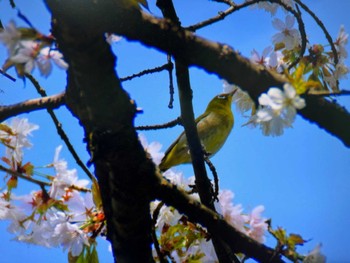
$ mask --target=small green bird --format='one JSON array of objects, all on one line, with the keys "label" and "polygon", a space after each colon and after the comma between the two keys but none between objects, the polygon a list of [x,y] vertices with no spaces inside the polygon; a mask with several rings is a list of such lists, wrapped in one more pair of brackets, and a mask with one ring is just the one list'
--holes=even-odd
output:
[{"label": "small green bird", "polygon": [[[231,131],[234,123],[234,117],[231,109],[232,97],[236,90],[229,93],[217,95],[211,100],[203,114],[199,116],[196,120],[198,134],[205,151],[211,157],[222,147]],[[166,151],[164,156],[159,165],[160,171],[165,171],[172,167],[177,165],[191,162],[191,159],[185,132],[182,132],[179,136]]]}]

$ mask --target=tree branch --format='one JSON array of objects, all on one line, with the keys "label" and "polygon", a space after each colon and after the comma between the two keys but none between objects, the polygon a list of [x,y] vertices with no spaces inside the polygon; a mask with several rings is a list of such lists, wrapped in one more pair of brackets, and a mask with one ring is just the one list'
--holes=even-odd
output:
[{"label": "tree branch", "polygon": [[[63,141],[66,145],[69,151],[72,155],[77,164],[78,164],[89,178],[91,180],[93,180],[93,175],[82,161],[79,156],[75,150],[68,137],[63,128],[56,115],[52,109],[48,108],[47,112],[50,116],[56,128],[58,134]],[[31,82],[36,89],[37,91],[43,98],[48,96],[47,95],[46,90],[42,88],[37,80],[30,74],[25,74],[25,75]]]},{"label": "tree branch", "polygon": [[[123,89],[115,71],[115,57],[112,52],[110,45],[106,42],[103,34],[94,30],[87,33],[79,21],[79,15],[71,7],[78,3],[79,10],[88,13],[100,13],[95,7],[102,3],[119,3],[125,1],[67,1],[47,0],[46,2],[53,17],[52,32],[69,66],[67,73],[66,99],[67,107],[79,120],[84,129],[88,148],[98,181],[102,198],[103,208],[107,222],[107,238],[111,242],[115,262],[121,263],[128,262],[153,262],[151,242],[152,223],[149,204],[151,180],[154,178],[155,166],[147,156],[140,142],[133,126],[136,108],[133,102]],[[120,15],[127,14],[124,6],[118,6],[113,15]],[[91,25],[92,20],[87,23]]]},{"label": "tree branch", "polygon": [[36,179],[13,170],[7,168],[1,165],[0,166],[0,170],[5,172],[11,175],[22,179],[40,186],[42,187],[47,186],[51,186],[51,183],[40,181]]},{"label": "tree branch", "polygon": [[[181,118],[183,123],[188,144],[194,172],[195,174],[195,183],[202,203],[215,212],[215,208],[213,203],[214,197],[213,189],[205,168],[204,159],[204,154],[198,133],[192,103],[193,94],[190,82],[189,70],[187,65],[179,58],[175,60],[176,77],[178,85],[181,113]],[[226,262],[239,262],[237,258],[231,252],[229,247],[219,239],[216,237],[212,239],[219,262],[225,263]],[[173,21],[177,26],[181,27],[181,23],[176,13],[172,0],[157,0],[157,7],[161,9],[164,17]]]},{"label": "tree branch", "polygon": [[50,96],[44,98],[40,98],[28,100],[16,104],[4,106],[0,106],[0,123],[8,118],[24,113],[27,113],[38,110],[43,109],[52,109],[57,108],[64,104],[65,102],[65,93],[61,93],[56,95]]},{"label": "tree branch", "polygon": [[272,249],[262,244],[261,244],[235,229],[231,226],[219,215],[200,203],[190,198],[186,193],[162,178],[154,191],[156,198],[164,201],[169,206],[176,207],[180,213],[187,215],[192,222],[198,222],[203,226],[207,227],[209,232],[217,237],[224,240],[228,244],[235,244],[231,246],[237,254],[240,252],[260,262],[268,262],[272,263],[279,262],[283,262],[278,254]]}]

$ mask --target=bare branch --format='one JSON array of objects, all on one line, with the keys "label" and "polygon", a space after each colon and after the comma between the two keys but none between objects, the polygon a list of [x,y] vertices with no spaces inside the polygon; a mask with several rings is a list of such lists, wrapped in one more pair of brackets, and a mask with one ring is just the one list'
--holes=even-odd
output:
[{"label": "bare branch", "polygon": [[[69,151],[72,155],[76,162],[82,169],[91,180],[92,180],[94,176],[92,174],[88,168],[86,166],[81,160],[70,141],[67,135],[64,131],[62,127],[62,126],[53,110],[47,107],[47,111],[55,125],[58,135],[59,135],[66,145]],[[47,96],[46,91],[42,88],[38,82],[32,75],[28,74],[24,75],[28,78],[36,89],[39,94],[44,98],[48,97]]]},{"label": "bare branch", "polygon": [[40,98],[28,100],[16,104],[3,106],[0,106],[0,122],[4,121],[5,120],[10,117],[18,115],[23,113],[27,113],[38,110],[43,109],[52,109],[57,108],[64,104],[65,102],[65,93],[61,93],[56,95],[50,96],[44,98]]},{"label": "bare branch", "polygon": [[0,166],[0,170],[5,172],[13,176],[23,179],[27,181],[35,184],[41,186],[51,186],[51,184],[47,182],[40,181],[28,176],[18,172],[12,170],[5,167],[1,165]]},{"label": "bare branch", "polygon": [[134,74],[130,76],[120,78],[120,82],[121,80],[122,82],[132,80],[134,78],[143,76],[147,74],[150,74],[163,71],[164,70],[168,70],[168,72],[170,67],[171,69],[172,65],[168,63],[167,63],[163,65],[162,66],[144,70],[138,73]]},{"label": "bare branch", "polygon": [[16,80],[17,79],[13,77],[1,69],[0,70],[0,74],[4,75],[6,77],[12,81],[15,82]]},{"label": "bare branch", "polygon": [[136,126],[135,129],[138,130],[153,130],[169,128],[173,127],[177,125],[182,125],[181,117],[176,118],[176,119],[171,121],[164,124],[156,125],[140,126]]},{"label": "bare branch", "polygon": [[316,22],[320,27],[324,33],[326,38],[330,45],[334,56],[334,60],[335,64],[338,64],[339,60],[337,51],[333,42],[333,40],[328,31],[321,20],[316,16],[316,14],[311,11],[304,3],[299,0],[295,0],[295,2],[303,8],[306,12],[310,14],[310,15]]},{"label": "bare branch", "polygon": [[214,235],[219,237],[232,247],[237,252],[243,253],[249,257],[261,262],[279,263],[283,262],[278,254],[276,254],[274,250],[254,240],[230,226],[222,217],[198,202],[190,198],[186,193],[162,178],[154,192],[156,198],[164,201],[166,205],[176,207],[179,211],[179,212],[187,215],[190,221],[199,223],[203,226],[207,227],[208,231]]},{"label": "bare branch", "polygon": [[206,163],[211,171],[213,175],[214,181],[214,187],[213,200],[216,201],[214,200],[218,201],[219,189],[219,178],[215,167],[211,161],[210,160],[207,154],[205,154],[204,159]]}]

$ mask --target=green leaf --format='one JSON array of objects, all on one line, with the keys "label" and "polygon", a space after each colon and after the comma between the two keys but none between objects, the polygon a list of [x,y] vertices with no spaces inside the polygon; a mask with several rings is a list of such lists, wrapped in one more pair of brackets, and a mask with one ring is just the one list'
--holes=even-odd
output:
[{"label": "green leaf", "polygon": [[92,250],[90,259],[89,263],[99,263],[99,260],[97,250],[95,245],[93,245],[93,249]]},{"label": "green leaf", "polygon": [[71,255],[71,252],[68,253],[68,262],[71,263],[99,263],[98,255],[96,247],[96,243],[93,244],[89,246],[84,246],[84,247],[80,255],[75,257]]},{"label": "green leaf", "polygon": [[92,180],[92,195],[93,201],[97,209],[100,209],[102,206],[102,200],[98,183],[96,179],[94,177]]},{"label": "green leaf", "polygon": [[292,248],[291,249],[295,250],[295,246],[299,245],[303,245],[306,241],[300,236],[302,235],[296,234],[290,234],[288,238],[288,247]]}]

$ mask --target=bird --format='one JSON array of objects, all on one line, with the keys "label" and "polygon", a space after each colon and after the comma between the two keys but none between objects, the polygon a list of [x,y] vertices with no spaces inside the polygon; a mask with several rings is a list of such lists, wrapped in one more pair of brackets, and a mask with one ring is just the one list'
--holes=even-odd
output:
[{"label": "bird", "polygon": [[[219,151],[224,144],[230,133],[234,125],[234,117],[231,108],[232,98],[237,89],[236,89],[229,93],[225,93],[215,96],[209,103],[204,113],[195,119],[197,129],[200,141],[206,154],[211,157]],[[191,159],[186,136],[184,130],[175,141],[168,148],[158,167],[163,172],[174,166],[176,166],[180,164],[191,163]]]}]

